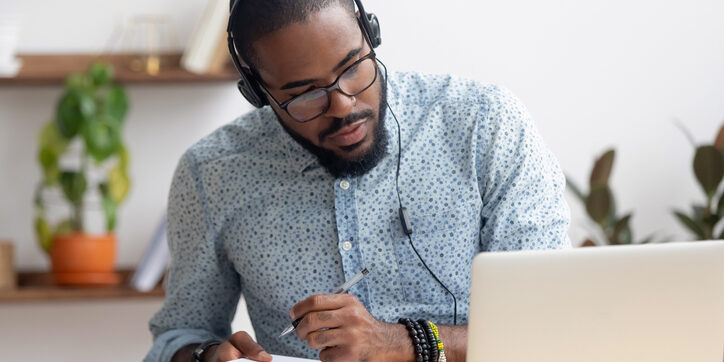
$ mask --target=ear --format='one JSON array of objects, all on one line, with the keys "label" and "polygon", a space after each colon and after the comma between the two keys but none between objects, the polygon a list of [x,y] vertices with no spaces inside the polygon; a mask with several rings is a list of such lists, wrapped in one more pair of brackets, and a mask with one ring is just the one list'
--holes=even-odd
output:
[{"label": "ear", "polygon": [[254,75],[254,73],[252,71],[250,66],[242,59],[240,59],[241,69],[247,77],[253,77]]},{"label": "ear", "polygon": [[249,66],[243,63],[242,64],[242,68],[241,68],[244,73],[248,75],[252,75],[252,74],[251,70]]}]

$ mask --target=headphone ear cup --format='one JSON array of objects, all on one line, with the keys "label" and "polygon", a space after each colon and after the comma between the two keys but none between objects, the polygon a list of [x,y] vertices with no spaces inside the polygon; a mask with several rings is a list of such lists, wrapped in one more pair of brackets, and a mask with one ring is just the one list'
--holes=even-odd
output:
[{"label": "headphone ear cup", "polygon": [[370,32],[369,37],[370,35],[372,46],[373,48],[377,48],[382,42],[380,26],[379,21],[375,14],[371,13],[367,13],[367,20],[368,28]]},{"label": "headphone ear cup", "polygon": [[257,108],[261,108],[267,104],[267,100],[257,87],[255,87],[244,77],[238,81],[237,86],[240,92],[251,105]]}]

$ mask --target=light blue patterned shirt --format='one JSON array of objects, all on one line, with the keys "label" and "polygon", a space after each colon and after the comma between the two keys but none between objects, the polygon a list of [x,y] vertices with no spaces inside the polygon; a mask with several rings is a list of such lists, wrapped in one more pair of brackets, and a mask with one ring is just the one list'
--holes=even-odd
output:
[{"label": "light blue patterned shirt", "polygon": [[[269,353],[315,358],[319,355],[293,334],[276,338],[290,322],[290,307],[313,294],[328,293],[366,267],[371,273],[351,290],[375,318],[392,323],[401,317],[422,318],[441,324],[453,324],[453,301],[416,258],[399,220],[395,180],[398,146],[397,127],[389,111],[384,121],[388,134],[387,154],[373,170],[358,178],[336,179],[317,163],[316,158],[284,132],[269,106],[246,114],[201,140],[184,154],[175,171],[168,204],[168,238],[172,256],[165,303],[149,324],[155,341],[146,361],[168,361],[179,347],[213,338],[225,339],[231,334],[230,325],[241,293],[245,298],[258,341]],[[564,177],[554,155],[546,148],[525,108],[508,90],[450,76],[433,76],[414,73],[390,73],[388,100],[401,125],[402,155],[399,182],[401,198],[413,224],[412,240],[425,261],[458,300],[458,323],[467,323],[471,264],[475,254],[486,251],[563,248],[570,245],[567,232],[571,215],[564,199]]]}]

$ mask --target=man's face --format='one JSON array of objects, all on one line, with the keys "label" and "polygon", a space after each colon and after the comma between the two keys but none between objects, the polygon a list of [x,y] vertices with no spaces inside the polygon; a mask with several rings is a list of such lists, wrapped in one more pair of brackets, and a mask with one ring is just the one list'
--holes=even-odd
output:
[{"label": "man's face", "polygon": [[[254,43],[254,50],[257,56],[257,70],[265,87],[280,104],[312,88],[329,86],[351,64],[368,54],[371,50],[364,38],[358,24],[345,9],[339,6],[331,6],[310,15],[308,22],[292,24],[264,36]],[[331,157],[340,162],[362,161],[379,147],[384,130],[379,120],[384,96],[382,76],[378,78],[371,87],[352,98],[337,91],[331,92],[328,112],[308,122],[300,123],[270,100],[272,106],[286,129],[292,136],[322,159]]]}]

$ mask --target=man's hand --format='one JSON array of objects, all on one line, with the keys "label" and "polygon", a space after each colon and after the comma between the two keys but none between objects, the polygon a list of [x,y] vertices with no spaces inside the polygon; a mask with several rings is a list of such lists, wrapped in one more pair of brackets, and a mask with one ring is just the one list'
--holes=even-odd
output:
[{"label": "man's hand", "polygon": [[242,331],[234,334],[226,341],[219,345],[211,347],[204,355],[204,362],[225,362],[242,358],[258,361],[271,361],[273,357],[264,351],[262,347],[254,341],[248,333]]},{"label": "man's hand", "polygon": [[374,318],[370,314],[357,298],[349,294],[328,294],[324,295],[314,295],[296,304],[291,310],[290,315],[293,320],[303,317],[296,329],[296,333],[299,338],[306,341],[312,349],[322,349],[319,355],[320,361],[414,361],[414,355],[411,341],[404,326],[400,324],[394,324],[382,322]]}]

